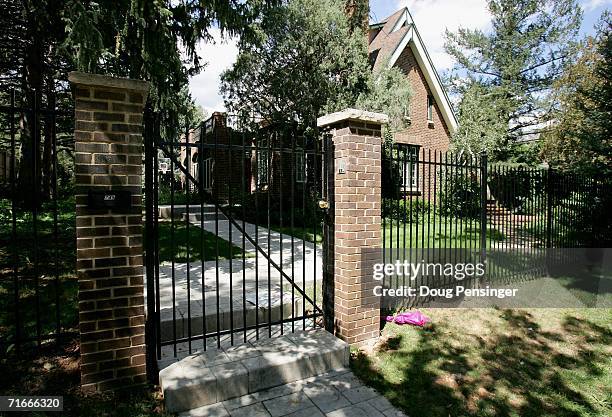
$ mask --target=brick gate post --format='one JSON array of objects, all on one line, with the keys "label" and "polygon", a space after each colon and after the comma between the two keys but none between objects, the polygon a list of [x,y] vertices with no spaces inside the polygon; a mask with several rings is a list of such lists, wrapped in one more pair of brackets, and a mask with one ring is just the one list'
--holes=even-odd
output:
[{"label": "brick gate post", "polygon": [[[319,128],[331,134],[333,159],[328,177],[329,215],[328,224],[329,246],[326,255],[324,269],[326,276],[324,291],[324,311],[326,319],[326,328],[350,344],[357,346],[365,345],[378,337],[380,329],[380,299],[373,295],[373,286],[371,264],[380,258],[381,234],[381,125],[388,122],[388,116],[354,109],[346,110],[321,117],[317,120]],[[364,249],[370,249],[366,258],[362,257]]]},{"label": "brick gate post", "polygon": [[81,363],[80,367],[82,388],[88,391],[103,391],[146,381],[145,352],[145,320],[142,233],[142,133],[143,111],[149,89],[148,82],[82,73],[72,72],[69,76],[75,99],[75,178],[77,249],[77,272],[79,283],[79,320]]}]

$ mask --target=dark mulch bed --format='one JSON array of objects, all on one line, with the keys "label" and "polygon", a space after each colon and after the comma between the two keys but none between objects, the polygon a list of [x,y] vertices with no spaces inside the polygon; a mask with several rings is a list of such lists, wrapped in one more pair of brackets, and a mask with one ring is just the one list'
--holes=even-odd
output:
[{"label": "dark mulch bed", "polygon": [[[79,354],[78,340],[70,340],[58,345],[52,342],[44,345],[36,351],[21,352],[18,358],[13,354],[9,357],[0,360],[0,395],[60,395],[64,397],[64,409],[63,413],[51,412],[46,413],[42,412],[33,415],[40,416],[56,416],[60,414],[64,416],[155,416],[169,415],[164,412],[160,393],[157,387],[139,387],[114,393],[100,394],[86,394],[80,391]],[[20,415],[15,412],[10,415]]]}]

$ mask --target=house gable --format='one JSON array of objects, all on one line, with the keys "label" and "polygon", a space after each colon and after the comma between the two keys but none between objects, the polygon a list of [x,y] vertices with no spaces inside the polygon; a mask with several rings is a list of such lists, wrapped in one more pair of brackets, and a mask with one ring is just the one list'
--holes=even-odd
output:
[{"label": "house gable", "polygon": [[409,51],[415,59],[407,60],[416,62],[420,74],[419,78],[425,83],[428,93],[433,99],[435,103],[436,111],[444,122],[444,129],[448,136],[456,131],[458,124],[449,99],[443,87],[439,76],[431,60],[420,35],[407,8],[399,10],[379,24],[373,25],[370,30],[369,54],[376,57],[372,66],[375,71],[385,65],[391,67],[395,66],[402,68],[406,73],[410,69],[401,67],[406,64],[399,59]]},{"label": "house gable", "polygon": [[[446,151],[450,145],[451,132],[443,116],[440,106],[435,102],[434,95],[427,82],[425,74],[418,62],[411,47],[407,47],[402,51],[395,64],[406,76],[410,82],[412,93],[409,110],[410,125],[395,134],[395,140],[399,143],[409,143],[418,145],[428,148]],[[434,103],[430,118],[428,107],[430,99],[434,99]]]}]

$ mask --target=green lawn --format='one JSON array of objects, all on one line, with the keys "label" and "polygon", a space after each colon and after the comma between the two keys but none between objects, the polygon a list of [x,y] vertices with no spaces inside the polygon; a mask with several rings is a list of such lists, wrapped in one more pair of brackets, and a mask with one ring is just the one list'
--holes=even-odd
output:
[{"label": "green lawn", "polygon": [[[467,248],[476,248],[480,247],[480,226],[478,221],[474,220],[452,221],[448,219],[442,219],[442,222],[408,223],[393,221],[386,219],[383,223],[382,233],[386,248],[454,248],[458,247]],[[487,230],[487,245],[490,246],[491,242],[504,240],[504,236],[494,230]]]},{"label": "green lawn", "polygon": [[323,232],[319,226],[315,234],[314,228],[310,226],[305,228],[299,227],[281,227],[277,225],[272,225],[271,229],[280,233],[287,236],[293,236],[297,242],[297,240],[304,240],[308,242],[314,242],[316,237],[316,243],[318,244],[323,242]]},{"label": "green lawn", "polygon": [[381,341],[371,353],[353,352],[351,366],[358,376],[385,396],[395,405],[411,416],[429,417],[438,416],[556,416],[612,416],[612,309],[423,309],[433,322],[425,328],[387,324],[383,331]]},{"label": "green lawn", "polygon": [[[407,223],[385,219],[381,227],[381,236],[386,243],[385,248],[454,248],[458,247],[467,248],[480,248],[480,230],[479,223],[475,220],[466,220],[459,222],[443,219],[442,223]],[[314,228],[310,226],[305,229],[298,227],[293,228],[273,225],[271,229],[289,236],[293,236],[297,239],[303,239],[309,242],[314,242]],[[487,245],[497,241],[503,241],[505,236],[494,230],[487,230]],[[323,243],[323,231],[319,227],[316,232],[316,243]]]},{"label": "green lawn", "polygon": [[[159,254],[160,262],[168,262],[173,260],[176,262],[187,262],[187,251],[189,247],[189,259],[194,262],[203,259],[205,261],[215,260],[218,252],[219,258],[224,259],[229,259],[231,255],[235,258],[242,257],[242,249],[221,238],[216,237],[213,233],[203,230],[196,226],[191,225],[189,228],[189,237],[187,233],[187,226],[183,223],[174,223],[174,233],[170,222],[159,222]],[[251,256],[247,253],[247,257]]]}]

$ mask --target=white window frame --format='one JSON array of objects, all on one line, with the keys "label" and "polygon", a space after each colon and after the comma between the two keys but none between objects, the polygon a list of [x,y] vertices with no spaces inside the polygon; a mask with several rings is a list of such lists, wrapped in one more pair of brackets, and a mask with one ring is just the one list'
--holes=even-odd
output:
[{"label": "white window frame", "polygon": [[401,160],[400,170],[402,189],[405,192],[418,190],[418,178],[419,156],[420,147],[415,145],[409,145],[406,154],[406,161]]},{"label": "white window frame", "polygon": [[427,120],[429,123],[433,123],[434,105],[434,103],[433,96],[429,95],[427,97]]},{"label": "white window frame", "polygon": [[268,145],[270,138],[261,138],[257,143],[257,148],[256,152],[257,156],[256,160],[257,162],[257,186],[262,187],[268,185],[269,165],[269,154]]}]

